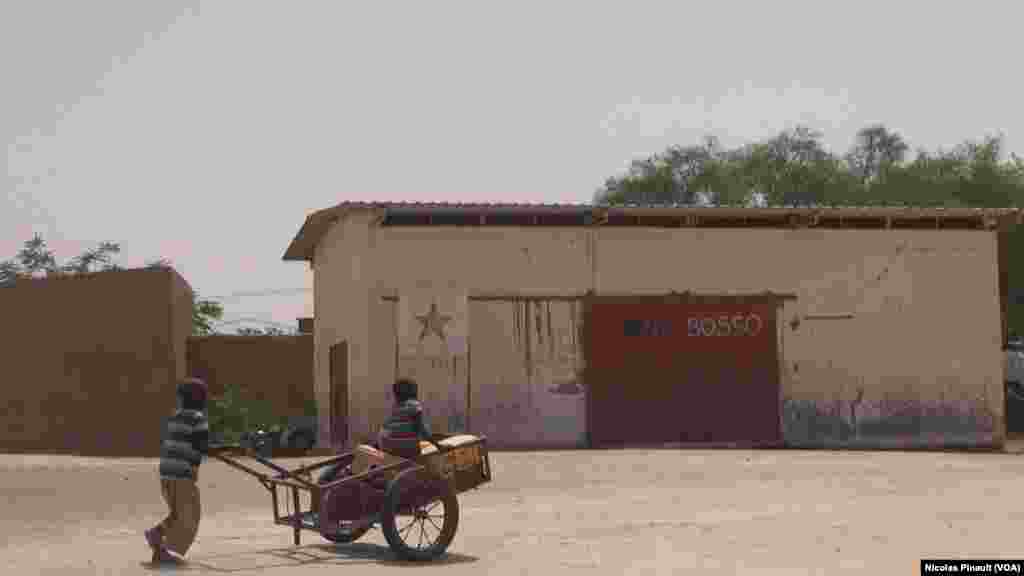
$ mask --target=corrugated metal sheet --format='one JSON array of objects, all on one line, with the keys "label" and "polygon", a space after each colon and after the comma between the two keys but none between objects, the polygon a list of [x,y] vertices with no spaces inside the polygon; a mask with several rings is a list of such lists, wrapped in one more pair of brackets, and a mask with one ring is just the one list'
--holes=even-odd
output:
[{"label": "corrugated metal sheet", "polygon": [[526,299],[502,301],[496,300],[471,302],[471,379],[470,424],[472,432],[485,434],[493,444],[503,446],[569,447],[582,446],[585,442],[585,415],[584,384],[581,378],[583,362],[579,328],[582,308],[579,301],[561,300]]},{"label": "corrugated metal sheet", "polygon": [[690,205],[646,206],[635,205],[601,206],[586,204],[525,204],[505,203],[483,204],[476,203],[354,202],[343,203],[310,214],[284,254],[284,260],[310,260],[316,245],[332,224],[352,212],[378,212],[380,222],[399,221],[414,225],[448,224],[467,225],[505,225],[550,224],[562,226],[597,225],[603,224],[643,226],[713,226],[736,227],[765,226],[804,226],[874,228],[906,227],[959,228],[992,228],[1002,224],[1021,223],[1021,211],[1015,208],[996,209],[889,206],[859,207],[831,206],[799,207],[793,206],[758,208],[735,206],[694,206]]},{"label": "corrugated metal sheet", "polygon": [[742,302],[688,303],[653,297],[595,298],[589,305],[586,319],[588,332],[587,369],[590,397],[589,416],[591,440],[594,446],[675,442],[694,443],[706,442],[775,443],[781,440],[779,413],[779,371],[775,304]]}]

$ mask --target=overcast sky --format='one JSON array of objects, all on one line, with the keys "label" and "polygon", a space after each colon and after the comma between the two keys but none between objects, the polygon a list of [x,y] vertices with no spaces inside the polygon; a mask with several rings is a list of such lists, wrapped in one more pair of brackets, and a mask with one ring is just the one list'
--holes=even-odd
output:
[{"label": "overcast sky", "polygon": [[[634,158],[716,134],[728,146],[763,138],[801,122],[822,131],[831,147],[844,150],[862,126],[879,121],[904,134],[913,146],[933,148],[999,132],[1018,154],[1024,147],[1024,83],[1020,75],[1024,2],[885,1],[613,2],[588,1],[436,2],[241,1],[187,2],[3,0],[0,4],[0,138],[7,146],[0,178],[0,260],[12,256],[24,240],[40,232],[63,258],[105,240],[122,243],[121,264],[133,266],[158,257],[167,257],[200,295],[216,296],[312,286],[305,264],[281,262],[281,256],[308,213],[344,200],[587,202],[600,184]],[[313,313],[310,291],[274,296],[241,296],[226,302],[227,318],[255,317],[293,325],[295,317]]]}]

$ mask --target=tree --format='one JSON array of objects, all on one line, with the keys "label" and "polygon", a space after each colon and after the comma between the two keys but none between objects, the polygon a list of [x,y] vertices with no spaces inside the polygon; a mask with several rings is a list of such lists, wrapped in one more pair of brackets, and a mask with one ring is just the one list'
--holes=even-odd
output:
[{"label": "tree", "polygon": [[770,205],[856,205],[893,204],[982,207],[1015,206],[1024,204],[1024,160],[1014,154],[1005,159],[1003,137],[993,136],[967,141],[949,150],[919,151],[913,161],[906,161],[910,147],[902,135],[879,124],[860,129],[851,149],[844,155],[833,154],[822,145],[821,133],[804,126],[781,132],[773,138],[724,151],[713,137],[706,137],[700,145],[669,147],[666,151],[632,163],[625,175],[609,177],[594,196],[598,204],[662,204],[669,203],[694,204],[703,201],[715,204],[751,203],[759,199]]},{"label": "tree", "polygon": [[[951,149],[934,151],[918,150],[913,160],[907,160],[910,147],[902,135],[876,123],[859,131],[850,150],[840,156],[825,149],[819,132],[801,126],[780,133],[774,137],[724,151],[711,136],[694,146],[674,146],[631,164],[625,174],[608,178],[595,195],[595,203],[609,205],[623,204],[802,205],[897,205],[959,207],[1001,207],[1024,206],[1024,159],[1012,154],[1006,157],[1003,137],[995,136],[966,141]],[[1024,229],[1008,232],[1010,306],[1008,324],[1019,332],[1024,330],[1024,260],[1017,255],[1024,253]]]},{"label": "tree", "polygon": [[[101,242],[94,248],[86,250],[81,254],[72,258],[62,265],[58,265],[55,255],[41,235],[36,234],[29,240],[25,241],[22,248],[13,259],[0,262],[0,286],[13,284],[20,279],[57,276],[65,274],[80,274],[93,272],[118,270],[123,269],[113,261],[113,256],[120,253],[120,245],[112,242]],[[213,332],[212,323],[223,316],[223,309],[220,303],[193,297],[193,335],[204,335]],[[159,259],[146,264],[146,268],[170,268],[171,264],[167,259]]]},{"label": "tree", "polygon": [[858,131],[855,144],[847,155],[847,159],[853,171],[863,183],[884,180],[889,170],[903,162],[909,147],[900,134],[889,130],[883,125],[875,124],[864,128]]},{"label": "tree", "polygon": [[195,298],[193,304],[193,335],[203,336],[216,332],[212,324],[223,317],[223,308],[220,303],[212,300],[201,299]]}]

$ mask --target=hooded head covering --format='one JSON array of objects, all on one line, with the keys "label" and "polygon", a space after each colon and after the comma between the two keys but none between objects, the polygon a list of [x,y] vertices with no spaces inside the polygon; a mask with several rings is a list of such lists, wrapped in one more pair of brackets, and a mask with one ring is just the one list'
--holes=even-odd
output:
[{"label": "hooded head covering", "polygon": [[178,398],[179,406],[184,409],[201,410],[205,407],[207,400],[207,395],[208,391],[206,383],[202,380],[198,378],[188,378],[181,381],[177,386],[176,393]]}]

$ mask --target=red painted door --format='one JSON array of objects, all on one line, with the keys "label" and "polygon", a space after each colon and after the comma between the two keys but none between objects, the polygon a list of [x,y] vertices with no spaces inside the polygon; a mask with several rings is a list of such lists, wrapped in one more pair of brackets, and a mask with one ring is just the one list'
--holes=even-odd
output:
[{"label": "red painted door", "polygon": [[653,444],[671,442],[705,442],[770,443],[780,440],[778,347],[775,303],[732,301],[675,303],[663,298],[636,297],[613,299],[594,299],[587,308],[585,327],[588,332],[587,371],[590,436],[592,445]]}]

